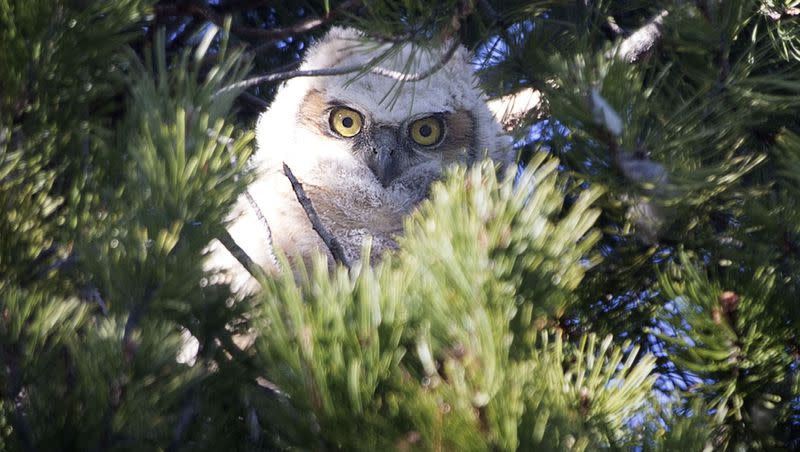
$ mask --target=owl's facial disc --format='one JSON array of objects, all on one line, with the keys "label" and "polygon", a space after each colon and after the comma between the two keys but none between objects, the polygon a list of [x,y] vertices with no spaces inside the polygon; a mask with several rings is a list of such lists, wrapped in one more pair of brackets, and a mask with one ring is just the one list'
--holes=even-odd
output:
[{"label": "owl's facial disc", "polygon": [[371,111],[356,107],[354,103],[334,97],[328,97],[325,91],[314,89],[306,94],[297,118],[300,123],[321,136],[338,139],[339,145],[345,148],[362,164],[367,167],[381,185],[387,188],[413,174],[422,165],[438,164],[443,167],[451,163],[471,161],[478,155],[474,134],[475,120],[470,110],[460,109],[453,110],[443,105],[439,111],[420,112],[405,118],[391,112],[379,110]]}]

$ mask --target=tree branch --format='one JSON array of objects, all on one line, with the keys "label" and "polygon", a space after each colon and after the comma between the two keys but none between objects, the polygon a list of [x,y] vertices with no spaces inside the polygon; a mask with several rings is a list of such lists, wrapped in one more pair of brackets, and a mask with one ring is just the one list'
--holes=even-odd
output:
[{"label": "tree branch", "polygon": [[606,20],[605,24],[604,24],[608,31],[608,33],[612,39],[616,39],[616,38],[625,36],[627,33],[623,28],[618,25],[613,17],[609,16]]},{"label": "tree branch", "polygon": [[[360,0],[349,0],[342,3],[337,10],[333,10],[323,16],[305,20],[288,27],[273,29],[265,29],[236,25],[231,25],[231,32],[242,37],[263,40],[277,41],[283,39],[315,29],[329,22],[342,11],[349,9],[360,3]],[[222,27],[224,22],[224,15],[217,12],[213,7],[204,3],[179,3],[175,4],[163,4],[155,5],[155,13],[160,16],[182,16],[199,15],[218,26]]]},{"label": "tree branch", "polygon": [[216,92],[215,96],[236,90],[245,89],[262,84],[277,82],[300,77],[335,76],[363,71],[367,67],[367,72],[395,79],[402,82],[416,82],[427,78],[445,66],[450,60],[458,48],[459,44],[457,40],[453,39],[449,47],[439,60],[424,71],[417,73],[409,74],[376,66],[369,68],[371,63],[380,59],[380,55],[367,64],[357,64],[339,67],[304,70],[295,70],[274,72],[244,80],[227,86]]},{"label": "tree branch", "polygon": [[267,244],[267,253],[274,267],[277,269],[279,268],[279,263],[275,254],[271,229],[267,220],[256,201],[247,189],[244,194],[255,213],[257,218],[264,228]]},{"label": "tree branch", "polygon": [[317,232],[331,253],[334,259],[350,269],[351,265],[347,258],[341,245],[337,239],[330,233],[321,221],[313,206],[311,201],[306,194],[301,184],[294,175],[289,167],[284,162],[283,167],[284,173],[291,183],[292,187],[299,202],[303,208],[312,225],[313,229]]},{"label": "tree branch", "polygon": [[382,68],[378,66],[371,68],[369,72],[403,82],[414,82],[426,79],[443,68],[452,58],[459,46],[459,42],[455,39],[451,39],[451,43],[443,55],[432,65],[423,72],[417,73],[407,74],[401,71],[398,71]]},{"label": "tree branch", "polygon": [[646,24],[638,29],[620,43],[618,50],[618,55],[625,61],[629,63],[636,63],[651,53],[652,50],[661,38],[663,33],[662,30],[664,19],[668,14],[668,10],[662,10]]},{"label": "tree branch", "polygon": [[[524,88],[515,92],[489,100],[487,103],[494,116],[506,131],[511,131],[530,118],[538,119],[545,115],[545,101],[541,91],[531,88]],[[661,38],[664,18],[668,15],[668,11],[663,10],[646,24],[634,32],[620,43],[617,55],[627,62],[632,64],[640,61],[649,54]],[[609,23],[615,25],[613,18],[609,18]],[[619,28],[616,32],[623,33]]]},{"label": "tree branch", "polygon": [[227,86],[221,89],[215,93],[215,97],[234,90],[245,89],[267,83],[273,83],[299,77],[332,76],[342,75],[359,71],[363,69],[363,65],[352,65],[343,67],[318,69],[310,70],[296,70],[280,72],[274,72],[244,80]]},{"label": "tree branch", "polygon": [[250,257],[234,240],[227,230],[223,230],[217,238],[223,245],[253,277],[258,277],[262,272],[259,265],[254,262]]}]

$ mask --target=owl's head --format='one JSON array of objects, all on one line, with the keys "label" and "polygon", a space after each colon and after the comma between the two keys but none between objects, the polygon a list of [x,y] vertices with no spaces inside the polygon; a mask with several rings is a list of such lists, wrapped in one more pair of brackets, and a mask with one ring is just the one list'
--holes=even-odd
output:
[{"label": "owl's head", "polygon": [[[302,180],[320,186],[359,184],[361,191],[371,184],[373,190],[424,190],[450,163],[469,163],[486,155],[505,162],[509,160],[508,144],[486,104],[469,64],[467,51],[460,46],[443,68],[423,80],[400,82],[395,78],[370,72],[292,79],[282,86],[269,110],[259,120],[257,134],[260,158],[277,169],[285,161]],[[421,73],[441,61],[445,49],[433,50],[406,45],[393,48],[388,44],[371,41],[355,29],[334,28],[307,53],[302,70],[346,67],[367,64],[377,59],[380,68],[401,73]]]}]

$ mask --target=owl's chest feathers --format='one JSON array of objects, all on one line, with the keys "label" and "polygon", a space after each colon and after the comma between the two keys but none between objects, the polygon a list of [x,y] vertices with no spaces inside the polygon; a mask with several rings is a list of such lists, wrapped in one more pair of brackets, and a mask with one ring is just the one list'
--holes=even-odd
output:
[{"label": "owl's chest feathers", "polygon": [[367,235],[390,238],[398,234],[402,231],[403,216],[408,212],[391,205],[382,199],[362,190],[333,190],[323,187],[308,186],[307,193],[323,223],[328,227],[335,236],[352,236]]},{"label": "owl's chest feathers", "polygon": [[[392,202],[363,179],[358,177],[338,177],[336,183],[302,173],[297,175],[305,193],[311,201],[315,211],[326,228],[341,244],[349,260],[354,261],[359,260],[364,240],[368,238],[372,241],[373,257],[377,257],[382,252],[396,247],[395,237],[402,232],[403,218],[408,212],[393,206]],[[264,201],[259,203],[270,224],[275,245],[288,255],[308,258],[317,250],[325,254],[329,254],[326,246],[312,226],[289,181],[281,171],[271,170],[264,173],[254,188]]]},{"label": "owl's chest feathers", "polygon": [[[354,261],[359,259],[365,239],[370,238],[372,245],[372,256],[376,257],[387,250],[396,248],[396,239],[402,232],[404,218],[428,195],[430,184],[441,176],[442,170],[440,162],[433,161],[418,165],[396,178],[390,187],[383,187],[370,170],[364,166],[331,158],[321,159],[313,165],[294,164],[293,170],[323,224],[344,248],[348,258]],[[282,169],[282,165],[273,163],[265,166],[261,177],[252,189],[262,195],[263,202],[259,202],[267,215],[273,234],[275,245],[290,255],[310,256],[315,249],[327,254],[327,248],[311,224]]]}]

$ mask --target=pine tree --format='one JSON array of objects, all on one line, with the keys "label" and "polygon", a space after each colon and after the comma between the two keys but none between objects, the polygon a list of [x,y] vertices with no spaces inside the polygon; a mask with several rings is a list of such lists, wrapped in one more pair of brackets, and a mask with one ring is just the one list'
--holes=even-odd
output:
[{"label": "pine tree", "polygon": [[[601,449],[684,450],[800,449],[800,272],[800,4],[795,0],[560,1],[556,0],[335,1],[0,0],[0,442],[0,450],[378,450],[592,450]],[[291,76],[306,45],[332,25],[355,26],[380,39],[428,45],[453,36],[473,50],[480,79],[494,107],[510,109],[503,120],[519,154],[519,172],[502,177],[489,162],[451,170],[407,221],[399,250],[372,267],[360,264],[330,272],[322,261],[293,273],[259,274],[261,293],[242,299],[202,264],[209,242],[224,235],[227,213],[252,176],[247,165],[255,116],[269,104],[278,80]],[[190,360],[183,356],[188,336],[197,339],[198,351]]]}]

